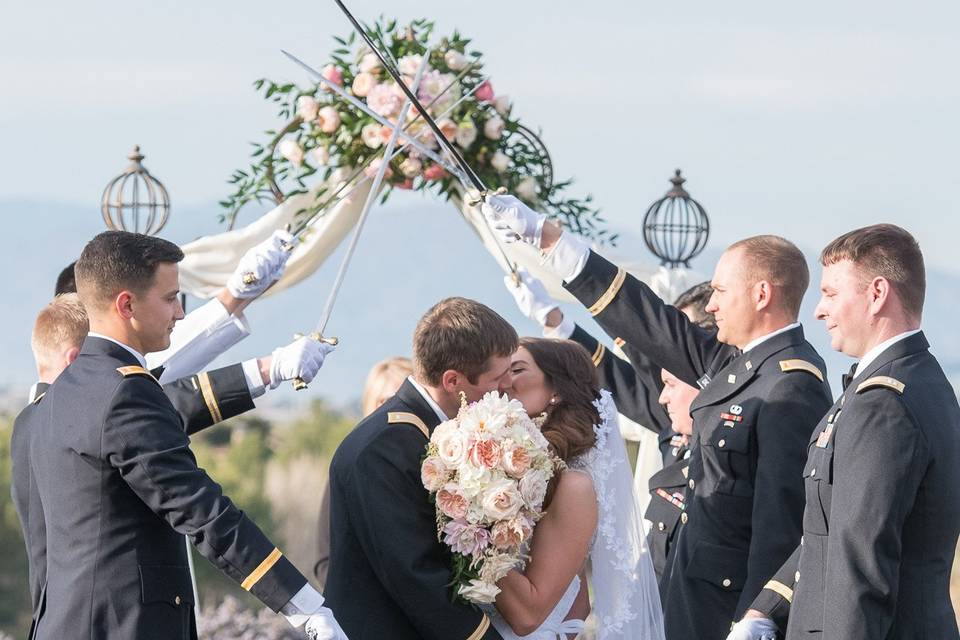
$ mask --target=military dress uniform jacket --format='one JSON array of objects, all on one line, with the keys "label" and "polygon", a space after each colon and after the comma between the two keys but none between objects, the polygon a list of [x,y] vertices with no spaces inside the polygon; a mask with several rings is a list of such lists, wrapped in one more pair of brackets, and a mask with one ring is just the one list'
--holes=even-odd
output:
[{"label": "military dress uniform jacket", "polygon": [[689,460],[686,456],[688,450],[686,446],[671,447],[674,461],[652,475],[649,480],[649,489],[651,497],[644,516],[651,524],[648,540],[648,545],[656,576],[661,589],[661,601],[665,595],[664,588],[667,583],[663,578],[668,565],[672,560],[671,552],[675,550],[675,543],[681,520],[686,510],[686,502],[685,490],[687,485]]},{"label": "military dress uniform jacket", "polygon": [[958,628],[949,593],[951,567],[960,529],[960,416],[956,395],[921,332],[895,342],[856,376],[814,431],[803,473],[806,491],[802,544],[752,605],[768,615],[783,629],[787,613],[787,639],[861,640],[958,639]]},{"label": "military dress uniform jacket", "polygon": [[330,469],[331,496],[330,509],[331,552],[325,590],[326,605],[336,612],[337,620],[351,640],[381,639],[472,640],[500,638],[485,614],[473,607],[451,602],[451,557],[446,547],[438,541],[435,508],[421,482],[420,467],[430,435],[441,419],[408,379],[393,397],[357,425],[336,450]]},{"label": "military dress uniform jacket", "polygon": [[674,434],[669,417],[658,399],[663,387],[660,368],[644,354],[619,338],[615,338],[615,343],[624,350],[630,361],[620,358],[579,325],[575,326],[570,338],[586,348],[597,368],[600,387],[608,389],[611,393],[619,413],[656,434],[665,466],[675,461],[675,454],[671,456],[671,441]]},{"label": "military dress uniform jacket", "polygon": [[[46,530],[42,508],[30,465],[29,439],[37,420],[37,408],[50,384],[37,382],[32,401],[16,418],[11,439],[12,478],[11,493],[15,509],[20,520],[28,557],[29,586],[34,620],[41,610],[41,597],[46,580]],[[241,365],[237,364],[164,384],[163,389],[182,418],[187,433],[191,434],[218,422],[243,413],[255,406]]]},{"label": "military dress uniform jacket", "polygon": [[801,476],[810,432],[831,404],[831,393],[824,379],[825,364],[797,327],[772,336],[745,354],[718,341],[715,334],[693,324],[681,311],[665,303],[644,284],[591,251],[582,273],[564,286],[584,304],[605,330],[644,350],[651,360],[687,383],[703,389],[691,405],[694,428],[686,504],[687,522],[682,521],[674,556],[667,570],[664,605],[666,633],[669,640],[723,640],[730,628],[799,543],[804,496]]},{"label": "military dress uniform jacket", "polygon": [[36,623],[36,637],[42,640],[57,638],[163,639],[195,637],[192,589],[182,534],[186,534],[203,555],[276,612],[307,582],[288,560],[196,464],[182,420],[156,380],[136,364],[135,357],[121,346],[100,338],[87,337],[78,358],[56,380],[37,407],[40,415],[31,427],[30,461],[45,523],[47,552],[45,600]]}]

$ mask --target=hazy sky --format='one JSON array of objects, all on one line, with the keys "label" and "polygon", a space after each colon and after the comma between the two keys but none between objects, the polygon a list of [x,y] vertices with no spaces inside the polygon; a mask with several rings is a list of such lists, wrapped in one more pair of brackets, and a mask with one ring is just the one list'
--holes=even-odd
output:
[{"label": "hazy sky", "polygon": [[[440,34],[459,27],[483,52],[497,92],[509,94],[522,121],[542,129],[559,177],[574,176],[580,193],[593,192],[614,226],[636,230],[646,206],[665,191],[674,167],[683,167],[690,191],[712,215],[715,244],[758,232],[777,232],[815,249],[842,231],[873,221],[895,221],[916,232],[930,262],[956,272],[956,155],[960,142],[960,86],[955,79],[960,50],[960,2],[946,0],[779,3],[766,1],[610,2],[378,2],[353,0],[348,4],[362,20],[384,11],[404,20],[424,16],[436,20]],[[305,82],[304,76],[278,53],[283,47],[320,66],[331,48],[331,35],[350,32],[333,2],[152,2],[99,0],[91,3],[41,1],[6,5],[0,25],[0,199],[86,203],[95,218],[103,185],[123,168],[130,146],[139,142],[147,156],[146,165],[168,185],[175,209],[208,205],[213,218],[229,172],[245,162],[250,142],[276,123],[271,108],[254,93],[250,82],[261,76]]]}]

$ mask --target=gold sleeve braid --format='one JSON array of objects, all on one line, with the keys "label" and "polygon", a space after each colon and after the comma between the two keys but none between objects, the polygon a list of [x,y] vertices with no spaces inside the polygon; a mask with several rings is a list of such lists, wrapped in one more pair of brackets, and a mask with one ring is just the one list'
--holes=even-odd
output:
[{"label": "gold sleeve braid", "polygon": [[608,288],[593,305],[588,308],[590,314],[595,316],[602,312],[613,300],[619,292],[625,282],[626,272],[622,267],[617,270],[616,275]]}]

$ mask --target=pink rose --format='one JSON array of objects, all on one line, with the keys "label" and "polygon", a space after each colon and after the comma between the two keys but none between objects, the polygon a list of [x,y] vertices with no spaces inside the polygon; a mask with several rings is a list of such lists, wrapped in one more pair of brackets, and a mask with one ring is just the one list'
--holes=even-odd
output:
[{"label": "pink rose", "polygon": [[343,78],[341,70],[333,64],[327,64],[321,71],[322,76],[334,84],[341,86],[342,84]]},{"label": "pink rose", "polygon": [[472,463],[479,467],[494,468],[500,463],[502,449],[500,444],[493,440],[480,440],[471,447],[469,455]]},{"label": "pink rose", "polygon": [[423,178],[428,181],[438,180],[444,177],[446,173],[445,169],[441,166],[436,164],[431,164],[423,173]]},{"label": "pink rose", "polygon": [[311,96],[304,95],[297,98],[297,114],[303,122],[307,123],[312,121],[317,118],[319,106],[316,100]]},{"label": "pink rose", "polygon": [[530,466],[530,456],[524,447],[512,445],[507,447],[503,453],[502,462],[503,469],[512,477],[516,478],[520,478],[526,473]]},{"label": "pink rose", "polygon": [[413,179],[407,178],[402,182],[395,185],[398,189],[409,190],[413,188]]},{"label": "pink rose", "polygon": [[486,138],[493,140],[499,140],[502,136],[505,126],[503,119],[498,116],[493,116],[484,123],[484,134]]},{"label": "pink rose", "polygon": [[[376,158],[364,170],[364,176],[374,179],[380,167],[383,162],[383,158]],[[388,165],[385,170],[383,177],[384,180],[388,180],[392,177],[393,173],[392,169]]]},{"label": "pink rose", "polygon": [[489,532],[485,529],[475,525],[471,525],[461,520],[452,520],[443,527],[444,542],[456,553],[466,556],[478,557],[489,545]]},{"label": "pink rose", "polygon": [[488,102],[493,100],[495,96],[492,86],[488,80],[485,80],[477,89],[474,94],[477,99],[482,102]]},{"label": "pink rose", "polygon": [[338,129],[341,123],[341,117],[335,108],[331,106],[325,106],[319,110],[317,120],[321,131],[325,133],[333,133]]},{"label": "pink rose", "polygon": [[387,117],[396,115],[400,110],[403,102],[402,95],[394,83],[389,84],[380,84],[373,87],[367,95],[367,103],[371,110],[380,116]]},{"label": "pink rose", "polygon": [[436,498],[436,504],[444,514],[453,519],[461,519],[465,518],[469,506],[466,498],[458,491],[457,486],[453,483],[448,483],[443,488],[438,491]]},{"label": "pink rose", "polygon": [[431,456],[425,459],[421,467],[421,479],[422,483],[427,490],[431,492],[437,491],[444,486],[447,475],[447,471],[442,462],[437,457]]}]

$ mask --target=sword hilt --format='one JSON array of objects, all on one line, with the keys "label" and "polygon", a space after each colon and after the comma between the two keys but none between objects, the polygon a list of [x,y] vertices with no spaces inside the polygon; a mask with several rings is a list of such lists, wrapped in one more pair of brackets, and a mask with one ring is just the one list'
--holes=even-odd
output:
[{"label": "sword hilt", "polygon": [[[340,340],[336,337],[324,337],[318,332],[314,332],[306,336],[310,339],[333,346],[337,346]],[[295,377],[292,382],[294,390],[299,391],[307,388],[308,384],[300,377]],[[303,334],[296,333],[293,338],[297,340],[303,337]]]},{"label": "sword hilt", "polygon": [[505,195],[508,193],[506,187],[500,187],[494,191],[481,191],[471,190],[468,193],[468,197],[467,204],[472,207],[474,207],[482,203],[491,195]]},{"label": "sword hilt", "polygon": [[[247,285],[256,284],[260,280],[254,272],[245,272],[242,277],[242,282]],[[297,247],[294,242],[281,241],[281,246],[284,251],[291,252]]]}]

